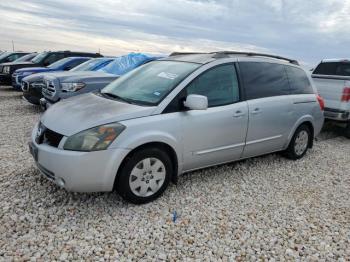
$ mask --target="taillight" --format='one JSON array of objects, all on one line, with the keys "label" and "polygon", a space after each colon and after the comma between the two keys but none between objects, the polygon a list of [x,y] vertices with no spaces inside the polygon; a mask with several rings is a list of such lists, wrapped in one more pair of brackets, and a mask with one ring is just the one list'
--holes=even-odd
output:
[{"label": "taillight", "polygon": [[343,90],[342,96],[341,98],[341,102],[349,102],[350,100],[350,87],[345,87]]},{"label": "taillight", "polygon": [[323,98],[319,95],[317,95],[317,99],[321,109],[323,111],[325,107],[325,103]]}]

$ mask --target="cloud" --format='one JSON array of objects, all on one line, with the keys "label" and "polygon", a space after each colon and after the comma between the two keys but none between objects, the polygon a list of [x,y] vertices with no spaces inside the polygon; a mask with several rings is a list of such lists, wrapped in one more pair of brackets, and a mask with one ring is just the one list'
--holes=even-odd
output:
[{"label": "cloud", "polygon": [[349,17],[350,3],[346,1],[334,0],[289,1],[285,0],[223,0],[219,1],[203,0],[147,0],[143,1],[135,0],[122,1],[118,0],[77,0],[73,1],[65,0],[13,0],[0,3],[0,49],[10,49],[10,40],[14,40],[18,49],[31,50],[77,49],[87,51],[96,51],[100,48],[104,54],[114,55],[135,51],[165,53],[176,51],[210,51],[218,49],[260,51],[289,56],[311,64],[327,57],[346,57],[350,36],[347,32],[350,21]]}]

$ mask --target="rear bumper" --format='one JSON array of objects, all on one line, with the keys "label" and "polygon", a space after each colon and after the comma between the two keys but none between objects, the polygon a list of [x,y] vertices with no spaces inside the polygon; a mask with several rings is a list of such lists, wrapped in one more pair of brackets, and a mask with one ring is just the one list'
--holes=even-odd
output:
[{"label": "rear bumper", "polygon": [[350,120],[350,111],[341,110],[329,108],[325,108],[324,113],[325,118],[331,120],[335,121],[346,122]]}]

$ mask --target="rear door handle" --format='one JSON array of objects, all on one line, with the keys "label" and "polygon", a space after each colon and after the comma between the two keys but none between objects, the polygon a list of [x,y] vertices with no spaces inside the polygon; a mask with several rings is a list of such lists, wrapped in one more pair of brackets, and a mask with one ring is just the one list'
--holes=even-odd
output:
[{"label": "rear door handle", "polygon": [[241,111],[236,111],[233,116],[233,117],[237,118],[241,117],[245,115],[245,113]]},{"label": "rear door handle", "polygon": [[256,108],[250,113],[255,114],[260,114],[262,112],[260,108]]}]

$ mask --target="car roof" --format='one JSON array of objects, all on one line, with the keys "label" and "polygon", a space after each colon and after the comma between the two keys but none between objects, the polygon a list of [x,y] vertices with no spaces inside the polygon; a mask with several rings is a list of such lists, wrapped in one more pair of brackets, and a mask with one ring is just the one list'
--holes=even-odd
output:
[{"label": "car roof", "polygon": [[256,60],[258,57],[260,61],[264,61],[283,62],[288,64],[300,65],[296,60],[276,55],[267,54],[261,53],[248,52],[232,51],[217,51],[219,52],[201,53],[190,53],[192,52],[187,53],[177,52],[172,53],[169,57],[160,60],[191,62],[193,63],[204,64],[209,63],[215,60],[227,58],[253,58]]}]

